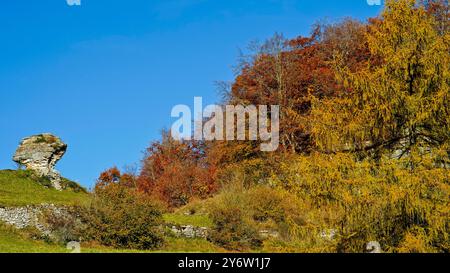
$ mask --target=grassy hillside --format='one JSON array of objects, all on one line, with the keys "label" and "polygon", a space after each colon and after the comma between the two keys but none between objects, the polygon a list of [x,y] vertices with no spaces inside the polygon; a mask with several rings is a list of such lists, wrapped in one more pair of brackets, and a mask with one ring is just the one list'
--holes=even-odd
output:
[{"label": "grassy hillside", "polygon": [[33,240],[18,230],[14,228],[1,223],[0,224],[0,253],[60,253],[69,252],[64,247],[59,245],[51,244],[41,241]]},{"label": "grassy hillside", "polygon": [[5,207],[17,206],[36,205],[44,203],[51,203],[57,205],[66,205],[85,204],[89,199],[89,195],[85,190],[75,183],[65,179],[63,181],[63,185],[67,186],[65,191],[58,191],[49,187],[48,180],[34,177],[33,174],[27,171],[20,170],[16,171],[12,170],[0,170],[0,206]]},{"label": "grassy hillside", "polygon": [[[11,207],[31,205],[47,204],[51,203],[57,205],[79,205],[88,204],[89,200],[89,195],[85,190],[75,183],[65,179],[62,183],[66,190],[62,191],[58,191],[50,187],[49,181],[35,176],[31,172],[20,170],[16,171],[12,170],[0,170],[0,207]],[[66,253],[71,252],[62,245],[33,239],[33,234],[25,230],[18,230],[6,224],[0,222],[0,253]],[[193,239],[168,237],[165,244],[162,248],[152,251],[125,250],[93,245],[82,245],[82,252],[86,253],[137,252],[224,252],[225,250],[203,239]],[[200,215],[187,216],[180,212],[176,213],[168,214],[164,216],[166,223],[184,225],[211,226],[210,220],[206,216]]]},{"label": "grassy hillside", "polygon": [[[69,253],[71,250],[68,250],[62,245],[37,240],[33,240],[29,234],[25,231],[18,230],[5,224],[0,223],[0,253]],[[144,251],[125,249],[116,249],[102,246],[84,245],[82,243],[81,250],[82,253],[150,253],[189,252],[225,252],[227,251],[205,240],[201,239],[171,238],[167,238],[166,243],[161,249],[150,251]]]}]

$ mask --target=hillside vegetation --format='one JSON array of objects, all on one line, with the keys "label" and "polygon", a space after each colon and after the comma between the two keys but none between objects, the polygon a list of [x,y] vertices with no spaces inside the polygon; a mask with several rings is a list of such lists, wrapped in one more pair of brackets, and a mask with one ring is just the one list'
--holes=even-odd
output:
[{"label": "hillside vegetation", "polygon": [[[226,89],[223,104],[238,105],[280,105],[280,145],[277,151],[268,154],[260,150],[261,141],[178,141],[165,131],[161,141],[153,142],[147,149],[138,173],[111,168],[101,173],[91,194],[87,195],[71,184],[71,190],[60,192],[45,188],[45,181],[30,179],[26,173],[7,171],[0,175],[0,204],[25,205],[46,202],[65,204],[85,203],[76,207],[77,220],[49,216],[50,227],[61,235],[60,242],[66,242],[70,238],[81,238],[89,246],[98,246],[105,251],[123,249],[128,251],[273,252],[339,252],[348,253],[371,252],[369,241],[379,243],[382,252],[429,253],[450,253],[450,30],[448,0],[386,0],[383,13],[365,23],[348,19],[339,23],[316,25],[310,36],[287,39],[276,35],[242,58],[236,69],[236,80]],[[191,225],[209,227],[207,239],[182,239],[175,236],[179,232],[170,225]]]},{"label": "hillside vegetation", "polygon": [[[93,200],[94,196],[75,183],[68,180],[64,179],[62,184],[66,189],[62,191],[58,191],[52,188],[49,179],[38,177],[31,172],[22,170],[0,170],[0,207],[16,207],[32,205],[48,204],[52,204],[76,208],[89,208]],[[41,233],[33,228],[27,228],[23,230],[16,229],[12,226],[0,222],[0,253],[67,253],[71,251],[65,248],[66,241],[54,241],[47,237],[43,237]],[[103,246],[95,242],[88,242],[82,243],[81,248],[83,253],[114,253],[128,252],[132,253],[141,252],[224,252],[226,250],[213,244],[204,239],[199,238],[193,239],[183,238],[179,238],[172,236],[165,236],[164,243],[157,248],[152,250],[119,248]],[[200,216],[189,216],[182,213],[166,213],[163,218],[165,223],[172,225],[189,225],[210,227],[210,221],[208,217],[204,215]],[[52,219],[46,219],[57,225],[61,219],[56,218]],[[118,219],[118,223],[122,223],[122,219]],[[65,221],[62,225],[68,224]]]},{"label": "hillside vegetation", "polygon": [[[35,239],[33,238],[33,234],[28,231],[22,231],[0,223],[0,253],[69,253],[72,251],[67,249],[64,245]],[[226,252],[226,250],[202,239],[169,238],[166,243],[162,248],[155,250],[148,250],[148,251],[128,249],[118,249],[91,244],[81,244],[81,253],[145,253],[178,252],[182,253],[189,252],[198,253],[213,252]]]},{"label": "hillside vegetation", "polygon": [[[177,140],[164,131],[161,141],[153,142],[147,149],[138,173],[122,172],[114,167],[100,174],[96,190],[121,187],[155,202],[159,201],[170,211],[188,208],[187,214],[194,215],[195,222],[208,222],[212,229],[208,239],[216,245],[234,251],[305,252],[366,252],[368,243],[377,240],[383,252],[450,252],[450,230],[450,32],[448,0],[387,0],[380,15],[365,22],[348,19],[332,24],[315,24],[310,36],[287,39],[278,34],[261,44],[252,44],[250,51],[244,51],[235,70],[236,78],[229,84],[222,84],[224,97],[220,104],[238,106],[279,105],[279,149],[271,153],[260,151],[261,140],[245,141],[224,141],[221,125],[211,126],[215,119],[205,120],[205,128],[218,137],[214,141]],[[164,218],[172,222],[185,218],[185,214],[176,213]],[[215,113],[215,117],[226,114],[223,108]]]},{"label": "hillside vegetation", "polygon": [[0,253],[64,253],[69,252],[62,245],[50,244],[43,241],[38,240],[34,240],[22,232],[10,226],[5,225],[0,223]]},{"label": "hillside vegetation", "polygon": [[86,204],[89,200],[89,194],[81,187],[75,183],[64,179],[63,183],[66,187],[66,189],[62,191],[58,191],[52,188],[50,183],[47,179],[35,177],[32,172],[21,170],[0,170],[0,206],[5,207],[20,206],[45,204],[66,205],[77,205]]}]

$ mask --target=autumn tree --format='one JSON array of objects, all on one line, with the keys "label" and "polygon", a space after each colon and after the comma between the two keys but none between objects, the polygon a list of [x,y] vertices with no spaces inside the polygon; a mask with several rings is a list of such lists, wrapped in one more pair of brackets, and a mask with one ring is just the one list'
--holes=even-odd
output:
[{"label": "autumn tree", "polygon": [[432,15],[435,18],[436,22],[435,28],[441,35],[444,34],[449,31],[450,23],[450,12],[449,7],[448,0],[421,0],[421,3],[425,8],[428,14]]},{"label": "autumn tree", "polygon": [[[310,66],[318,67],[318,61],[310,57],[318,50],[315,44],[315,37],[297,39],[290,44],[288,40],[279,35],[275,35],[272,39],[270,39],[260,46],[259,50],[255,55],[251,63],[246,63],[237,78],[231,89],[231,104],[280,105],[280,139],[283,149],[295,152],[308,147],[308,140],[309,136],[305,127],[304,116],[302,115],[308,107],[306,99],[308,87],[314,85],[314,79],[306,75],[301,71],[308,71],[313,74],[316,70]],[[294,46],[296,47],[295,52],[291,52]],[[317,73],[318,75],[325,75],[322,73]]]},{"label": "autumn tree", "polygon": [[310,37],[300,37],[289,40],[278,34],[261,45],[252,47],[253,51],[239,66],[239,73],[231,89],[228,103],[235,104],[261,104],[266,105],[275,104],[280,105],[280,139],[282,148],[286,151],[294,153],[308,153],[313,147],[310,128],[311,95],[322,98],[327,97],[342,96],[345,90],[336,81],[332,65],[333,56],[337,53],[342,53],[349,67],[355,70],[369,58],[369,53],[365,40],[366,26],[356,21],[347,19],[340,23],[334,24],[317,24]]},{"label": "autumn tree", "polygon": [[336,79],[333,67],[334,56],[338,54],[344,56],[346,62],[353,72],[365,65],[370,57],[365,35],[367,28],[366,24],[350,19],[346,19],[341,22],[333,24],[317,24],[309,37],[298,37],[294,39],[287,39],[278,33],[262,44],[253,43],[249,46],[248,53],[242,53],[236,69],[237,75],[235,80],[231,85],[225,84],[220,85],[225,104],[238,105],[280,105],[280,147],[277,152],[268,154],[260,151],[258,141],[216,141],[207,144],[206,150],[209,167],[215,169],[214,179],[222,182],[230,180],[230,177],[238,177],[242,184],[247,186],[267,182],[273,173],[277,173],[277,166],[283,156],[296,153],[307,154],[317,148],[311,136],[311,97],[322,99],[338,97],[347,97],[347,91]]},{"label": "autumn tree", "polygon": [[96,182],[94,190],[97,191],[105,188],[113,184],[117,184],[129,188],[136,188],[137,184],[136,183],[137,177],[134,171],[128,170],[122,173],[117,167],[113,167],[109,169],[102,172]]},{"label": "autumn tree", "polygon": [[370,51],[374,58],[361,70],[354,72],[343,62],[342,56],[336,59],[337,76],[347,89],[354,93],[351,97],[323,101],[315,100],[314,113],[315,120],[314,133],[317,140],[324,150],[332,151],[341,150],[370,151],[378,156],[384,151],[395,152],[396,157],[400,158],[415,152],[423,152],[432,147],[447,145],[450,136],[449,67],[449,32],[439,33],[436,19],[425,10],[423,5],[417,6],[415,0],[388,0],[379,22],[371,26],[367,35],[367,40]]},{"label": "autumn tree", "polygon": [[217,187],[213,178],[214,173],[214,169],[209,167],[205,159],[204,143],[192,141],[178,141],[172,138],[169,133],[164,132],[162,142],[153,142],[148,149],[142,164],[141,172],[137,180],[137,186],[139,190],[148,194],[153,195],[172,207],[178,207],[186,204],[193,198],[205,198],[215,191]]},{"label": "autumn tree", "polygon": [[98,191],[109,186],[110,185],[115,183],[119,183],[121,175],[121,174],[120,170],[116,167],[109,168],[111,169],[106,170],[100,174],[98,180],[97,178],[96,184],[94,190]]}]

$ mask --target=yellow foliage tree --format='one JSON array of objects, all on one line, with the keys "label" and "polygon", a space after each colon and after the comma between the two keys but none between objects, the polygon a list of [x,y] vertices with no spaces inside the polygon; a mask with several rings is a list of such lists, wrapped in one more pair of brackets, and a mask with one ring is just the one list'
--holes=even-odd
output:
[{"label": "yellow foliage tree", "polygon": [[395,156],[399,158],[416,153],[428,152],[435,147],[447,147],[450,137],[450,108],[449,85],[450,80],[449,59],[449,49],[450,36],[448,30],[442,33],[438,31],[437,22],[433,16],[427,13],[423,5],[418,5],[415,0],[388,0],[380,19],[370,25],[367,35],[367,41],[372,57],[365,68],[353,73],[340,61],[340,57],[336,56],[336,65],[337,77],[351,92],[350,97],[325,100],[314,100],[313,115],[313,133],[319,147],[329,151],[351,150],[356,151],[370,151],[379,157],[384,151],[395,152]]}]

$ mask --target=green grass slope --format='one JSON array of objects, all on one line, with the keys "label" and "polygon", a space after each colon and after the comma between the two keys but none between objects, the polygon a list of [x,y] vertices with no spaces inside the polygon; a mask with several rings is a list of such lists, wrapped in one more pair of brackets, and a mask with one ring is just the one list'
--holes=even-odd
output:
[{"label": "green grass slope", "polygon": [[[37,240],[33,240],[27,231],[18,230],[0,222],[0,253],[67,253],[72,252],[61,245]],[[84,253],[178,253],[192,252],[191,253],[223,252],[227,251],[205,240],[199,239],[175,238],[167,238],[165,245],[160,249],[149,251],[145,251],[125,249],[116,249],[108,247],[87,245],[81,245],[81,252]]]},{"label": "green grass slope", "polygon": [[70,252],[62,246],[54,244],[47,243],[43,241],[34,240],[30,238],[22,232],[12,227],[5,224],[0,223],[0,253],[65,253]]},{"label": "green grass slope", "polygon": [[85,190],[75,183],[65,179],[63,180],[63,184],[66,188],[64,191],[58,191],[49,187],[49,181],[45,179],[35,177],[31,172],[20,170],[16,171],[12,170],[0,170],[0,207],[11,207],[42,204],[69,205],[86,204],[89,200],[89,195]]}]

